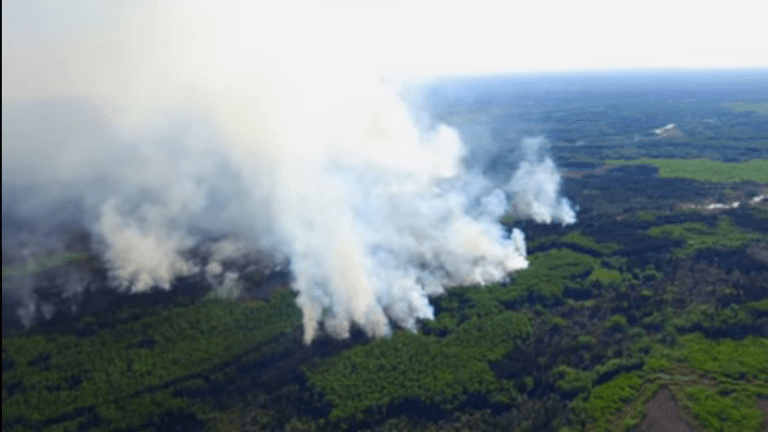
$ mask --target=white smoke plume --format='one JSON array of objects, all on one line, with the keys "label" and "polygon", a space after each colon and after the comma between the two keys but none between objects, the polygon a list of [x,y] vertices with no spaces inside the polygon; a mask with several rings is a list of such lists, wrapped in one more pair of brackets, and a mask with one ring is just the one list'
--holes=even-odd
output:
[{"label": "white smoke plume", "polygon": [[[560,178],[552,161],[531,149],[503,191],[462,165],[466,150],[457,131],[445,125],[421,129],[394,87],[381,81],[374,55],[349,32],[362,25],[343,26],[337,14],[352,4],[309,2],[250,6],[226,2],[146,3],[131,3],[120,10],[114,26],[106,23],[69,40],[42,40],[27,46],[29,57],[18,48],[6,53],[4,32],[3,66],[18,66],[31,56],[64,67],[66,89],[52,81],[27,83],[3,78],[3,183],[69,184],[86,208],[83,223],[94,231],[116,286],[136,291],[169,287],[174,278],[201,271],[212,277],[222,273],[221,261],[255,247],[288,259],[303,316],[305,342],[310,342],[322,327],[334,337],[347,337],[353,324],[374,338],[390,334],[392,323],[416,332],[417,320],[434,318],[428,297],[458,284],[487,284],[528,266],[523,233],[515,228],[509,235],[497,221],[510,207],[506,193],[511,194],[514,213],[541,222],[573,223],[575,216],[566,199],[557,196]],[[19,99],[39,98],[40,86],[49,85],[48,93],[62,99],[83,98],[92,113],[72,119],[60,114],[66,104],[21,109]],[[201,232],[241,237],[243,244],[220,243],[204,269],[185,259],[185,252],[199,241]],[[43,121],[52,113],[62,124]],[[6,112],[18,121],[6,123]],[[541,147],[526,141],[524,147]]]},{"label": "white smoke plume", "polygon": [[154,286],[158,286],[169,290],[171,281],[176,277],[192,273],[195,269],[179,255],[181,251],[192,246],[188,239],[181,233],[176,232],[163,224],[157,225],[150,231],[143,229],[133,220],[127,220],[118,213],[115,199],[111,199],[103,205],[97,227],[97,231],[106,243],[106,252],[104,257],[113,269],[112,273],[116,283],[125,286],[132,282],[132,290],[139,292],[144,291]]},{"label": "white smoke plume", "polygon": [[538,137],[536,138],[526,138],[522,140],[522,161],[507,187],[513,197],[512,205],[514,212],[518,215],[530,218],[539,223],[546,223],[559,222],[564,225],[576,223],[576,214],[567,198],[561,197],[559,192],[561,177],[553,161],[544,153],[547,143],[544,138]]}]

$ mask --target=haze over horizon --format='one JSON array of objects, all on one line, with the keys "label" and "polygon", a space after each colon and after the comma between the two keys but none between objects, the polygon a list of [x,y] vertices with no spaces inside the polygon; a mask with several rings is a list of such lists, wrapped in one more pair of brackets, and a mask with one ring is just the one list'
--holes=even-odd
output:
[{"label": "haze over horizon", "polygon": [[[396,79],[419,79],[442,76],[605,70],[685,68],[768,68],[768,52],[761,46],[759,13],[750,13],[750,1],[739,1],[724,8],[711,5],[655,1],[629,4],[600,1],[572,2],[539,2],[534,4],[501,6],[498,2],[391,2],[377,1],[355,2],[340,1],[315,2],[294,1],[290,2],[257,2],[249,6],[193,7],[186,5],[176,11],[189,23],[201,19],[209,23],[216,15],[224,20],[261,28],[253,33],[268,40],[270,45],[279,49],[316,44],[324,55],[353,56],[357,66]],[[97,2],[86,0],[66,3],[51,1],[29,2],[13,1],[3,2],[3,98],[43,97],[47,94],[76,94],[84,90],[76,77],[79,72],[72,65],[96,50],[107,63],[126,53],[113,53],[114,39],[93,40],[94,31],[120,38],[132,16],[151,21],[174,6],[168,3]],[[195,43],[216,48],[219,41],[198,33]],[[243,46],[228,46],[232,53],[248,47],[263,48],[258,41],[241,40]],[[162,35],[145,32],[139,36],[148,47]],[[231,41],[233,35],[222,35]]]}]

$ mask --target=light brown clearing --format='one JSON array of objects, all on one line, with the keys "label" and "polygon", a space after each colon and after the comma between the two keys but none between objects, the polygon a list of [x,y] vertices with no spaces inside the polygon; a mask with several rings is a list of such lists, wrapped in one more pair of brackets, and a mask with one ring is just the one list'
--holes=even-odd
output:
[{"label": "light brown clearing", "polygon": [[691,425],[687,415],[683,413],[681,409],[674,399],[670,390],[665,388],[660,390],[656,395],[646,406],[646,416],[636,432],[698,432]]},{"label": "light brown clearing", "polygon": [[759,409],[763,412],[764,421],[763,422],[763,427],[762,432],[768,432],[768,400],[760,399],[758,399],[758,405]]}]

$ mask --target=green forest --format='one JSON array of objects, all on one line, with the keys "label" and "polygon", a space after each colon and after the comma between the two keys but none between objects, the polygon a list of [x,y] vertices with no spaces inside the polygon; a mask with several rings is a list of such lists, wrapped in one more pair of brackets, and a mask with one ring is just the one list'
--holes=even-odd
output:
[{"label": "green forest", "polygon": [[[140,312],[130,309],[86,316],[70,327],[42,327],[3,340],[3,431],[154,431],[177,430],[224,431],[248,430],[303,431],[360,430],[383,431],[406,430],[631,431],[643,421],[646,404],[662,389],[668,389],[701,431],[760,431],[768,416],[759,408],[768,398],[768,272],[725,267],[697,259],[703,254],[725,258],[768,243],[766,234],[739,227],[729,215],[681,215],[646,212],[628,220],[637,234],[609,242],[597,241],[588,230],[562,229],[529,240],[530,267],[516,274],[509,284],[455,287],[432,300],[436,313],[435,321],[424,321],[418,334],[397,329],[390,338],[369,341],[360,335],[344,342],[323,338],[306,347],[301,340],[301,315],[288,288],[275,290],[268,301],[239,301],[208,296]],[[632,249],[644,241],[663,248],[645,256]],[[748,210],[754,217],[766,220],[766,205]]]}]

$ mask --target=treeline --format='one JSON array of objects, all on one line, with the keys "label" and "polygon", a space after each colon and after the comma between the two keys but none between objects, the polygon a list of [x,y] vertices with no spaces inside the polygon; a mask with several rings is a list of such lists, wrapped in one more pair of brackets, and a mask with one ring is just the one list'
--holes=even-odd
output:
[{"label": "treeline", "polygon": [[57,431],[85,429],[92,430],[131,430],[147,424],[169,412],[184,411],[189,401],[174,396],[175,392],[183,388],[203,385],[199,375],[211,368],[282,333],[291,331],[300,321],[300,312],[293,302],[295,297],[289,289],[276,290],[268,303],[257,305],[216,300],[206,300],[192,305],[165,310],[161,314],[111,329],[103,330],[86,339],[64,334],[55,334],[11,337],[3,340],[3,430],[34,430]]},{"label": "treeline", "polygon": [[[768,335],[768,271],[743,274],[694,260],[696,254],[665,250],[670,258],[650,265],[647,258],[621,255],[631,246],[618,237],[614,243],[599,242],[580,231],[573,230],[536,241],[529,268],[516,274],[509,283],[455,288],[432,300],[437,319],[423,322],[419,334],[398,330],[389,338],[372,341],[317,341],[310,346],[302,346],[299,325],[302,317],[290,289],[276,290],[268,302],[240,303],[215,298],[179,306],[111,327],[97,326],[80,337],[52,332],[3,339],[3,431],[122,430],[169,430],[174,423],[195,431],[208,419],[210,430],[421,430],[426,429],[552,431],[560,432],[618,430],[634,427],[642,420],[644,406],[660,388],[669,388],[706,430],[754,430],[760,424],[756,398],[768,396],[765,355]],[[647,228],[644,235],[680,238],[678,251],[732,250],[757,241],[751,234],[723,218],[715,224],[678,224]],[[707,418],[706,411],[716,406],[727,414],[717,419]],[[715,382],[728,385],[726,393],[713,386]]]}]

